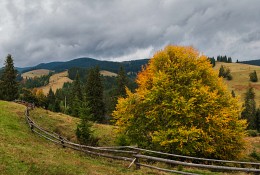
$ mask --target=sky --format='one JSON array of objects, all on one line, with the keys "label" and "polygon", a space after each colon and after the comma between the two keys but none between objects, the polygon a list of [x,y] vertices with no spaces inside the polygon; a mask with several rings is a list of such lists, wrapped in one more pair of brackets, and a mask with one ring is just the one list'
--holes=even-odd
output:
[{"label": "sky", "polygon": [[21,67],[32,66],[45,62],[58,61],[65,61],[80,57],[89,57],[101,60],[120,61],[151,58],[155,52],[162,49],[169,44],[177,45],[192,46],[197,49],[202,53],[210,57],[220,55],[232,56],[233,61],[260,59],[260,0],[254,0],[163,0],[47,0],[0,0],[0,65],[3,65],[7,54],[11,54],[14,60],[15,66]]}]

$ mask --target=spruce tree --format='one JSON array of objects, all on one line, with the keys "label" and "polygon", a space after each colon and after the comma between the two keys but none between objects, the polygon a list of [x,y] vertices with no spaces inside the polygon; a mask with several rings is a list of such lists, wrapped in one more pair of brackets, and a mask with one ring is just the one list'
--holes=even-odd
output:
[{"label": "spruce tree", "polygon": [[82,101],[83,100],[83,96],[82,93],[80,79],[78,71],[75,78],[75,79],[73,83],[73,92],[72,92],[74,97],[76,97],[80,100]]},{"label": "spruce tree", "polygon": [[126,89],[128,82],[128,80],[124,69],[121,65],[119,72],[118,71],[117,82],[117,92],[118,96],[122,97],[126,97]]},{"label": "spruce tree", "polygon": [[3,72],[0,79],[0,99],[10,101],[15,100],[17,97],[18,99],[18,83],[16,80],[17,74],[17,70],[15,70],[12,56],[9,53],[6,58],[5,65]]},{"label": "spruce tree", "polygon": [[86,87],[86,102],[87,102],[89,107],[90,107],[91,114],[93,114],[93,120],[95,121],[102,122],[104,121],[105,107],[103,100],[103,87],[101,79],[101,76],[99,72],[99,68],[97,67],[90,69],[88,73]]},{"label": "spruce tree", "polygon": [[83,103],[82,108],[80,110],[80,119],[81,119],[79,124],[77,125],[76,134],[78,141],[82,144],[89,145],[93,145],[93,146],[97,145],[97,140],[93,135],[93,130],[91,129],[92,125],[89,120],[89,119],[93,118],[93,113],[92,115],[91,110],[88,106],[87,103]]},{"label": "spruce tree", "polygon": [[245,98],[244,109],[241,114],[242,118],[247,119],[248,124],[247,129],[256,129],[256,125],[255,121],[256,115],[256,109],[255,94],[254,90],[251,86],[246,93],[245,96]]},{"label": "spruce tree", "polygon": [[228,61],[226,62],[231,63],[232,63],[232,58],[230,57],[228,57]]},{"label": "spruce tree", "polygon": [[80,111],[83,101],[83,95],[82,93],[80,79],[78,71],[75,78],[75,79],[73,83],[72,92],[71,112],[73,116],[78,117],[79,117]]},{"label": "spruce tree", "polygon": [[258,79],[256,71],[254,70],[255,71],[249,74],[250,80],[252,82],[258,82]]},{"label": "spruce tree", "polygon": [[54,111],[55,111],[55,102],[56,100],[54,92],[53,93],[52,88],[50,88],[48,93],[47,96],[47,105],[49,110]]},{"label": "spruce tree", "polygon": [[223,65],[220,66],[222,67],[220,67],[218,76],[220,77],[224,77],[225,71],[225,69]]}]

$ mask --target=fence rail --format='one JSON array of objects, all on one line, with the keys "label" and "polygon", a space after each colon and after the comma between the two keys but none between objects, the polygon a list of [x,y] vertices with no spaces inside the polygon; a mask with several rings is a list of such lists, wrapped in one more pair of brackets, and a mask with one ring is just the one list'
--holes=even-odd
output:
[{"label": "fence rail", "polygon": [[[239,161],[223,160],[202,158],[172,154],[151,150],[144,149],[133,146],[126,146],[104,147],[96,147],[78,144],[69,141],[65,138],[58,134],[50,132],[36,124],[30,117],[30,110],[33,110],[35,106],[33,104],[22,101],[16,100],[15,102],[28,106],[27,107],[24,114],[27,122],[32,132],[56,144],[79,151],[89,154],[108,158],[127,161],[131,162],[128,168],[129,168],[134,164],[137,170],[141,168],[141,167],[145,167],[162,171],[188,175],[195,174],[192,173],[159,167],[152,165],[147,163],[147,160],[155,162],[159,162],[168,164],[199,168],[202,169],[209,169],[227,172],[233,171],[237,171],[256,174],[260,175],[260,163],[252,162],[243,162]],[[183,161],[159,157],[160,156],[165,156],[180,159]],[[221,166],[224,164],[232,164],[237,166]],[[212,165],[215,163],[222,164],[220,165]],[[148,153],[150,155],[144,155]],[[245,166],[250,166],[246,168]]]}]

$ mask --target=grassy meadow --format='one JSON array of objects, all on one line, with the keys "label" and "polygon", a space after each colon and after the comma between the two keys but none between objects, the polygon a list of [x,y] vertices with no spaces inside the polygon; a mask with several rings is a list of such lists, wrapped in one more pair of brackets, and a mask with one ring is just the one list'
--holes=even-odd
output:
[{"label": "grassy meadow", "polygon": [[[116,161],[111,159],[87,155],[73,150],[56,145],[42,138],[31,132],[26,122],[25,123],[24,113],[25,107],[16,103],[0,101],[0,171],[0,175],[26,174],[53,175],[76,175],[80,174],[93,175],[119,175],[123,174],[140,175],[159,175],[174,174],[172,173],[166,173],[142,167],[141,170],[135,170],[134,165],[132,168],[128,169],[129,162]],[[72,141],[76,141],[75,134],[74,133],[78,119],[63,114],[50,112],[49,111],[37,108],[33,111],[31,111],[31,116],[34,121],[45,129],[59,133],[66,137]],[[100,146],[106,146],[115,145],[115,136],[114,127],[110,125],[93,124],[94,134],[100,138],[99,142]],[[221,174],[245,174],[243,173],[229,173],[213,172],[206,170],[191,168],[185,168],[186,171],[195,173],[208,175]],[[254,143],[260,148],[260,143]],[[167,168],[170,165],[160,165]]]},{"label": "grassy meadow", "polygon": [[[256,96],[255,100],[257,104],[257,108],[260,104],[260,66],[249,65],[240,63],[230,63],[216,62],[216,67],[215,65],[214,70],[218,73],[220,66],[222,65],[230,69],[231,70],[231,74],[233,78],[233,79],[229,81],[230,80],[223,79],[224,81],[227,85],[230,91],[234,90],[235,94],[240,97],[240,101],[243,102],[244,102],[244,95],[250,84],[253,88],[254,86],[254,91],[256,95]],[[249,78],[249,74],[254,71],[255,70],[258,76],[259,81],[257,82],[251,82]]]},{"label": "grassy meadow", "polygon": [[[135,171],[134,168],[128,169],[127,170],[128,162],[115,161],[110,159],[105,159],[93,156],[91,156],[69,149],[65,149],[37,136],[31,132],[25,121],[24,114],[25,106],[13,103],[0,101],[0,171],[0,175],[17,175],[21,174],[44,175],[78,175],[83,174],[92,175],[118,175],[129,174],[143,175],[148,174],[159,175],[166,174],[161,172],[155,171],[149,169],[143,168],[139,171]],[[46,122],[46,126],[50,124],[50,127],[56,128],[53,125],[66,120],[66,124],[62,124],[56,127],[67,130],[63,132],[69,135],[74,135],[70,126],[70,124],[75,125],[76,119],[68,119],[64,116],[55,115],[53,117],[51,113],[47,116],[42,115],[42,117],[46,117],[42,122]],[[52,116],[53,118],[48,118],[48,116]],[[38,119],[39,124],[44,124],[39,121]],[[61,127],[69,126],[66,128]]]}]

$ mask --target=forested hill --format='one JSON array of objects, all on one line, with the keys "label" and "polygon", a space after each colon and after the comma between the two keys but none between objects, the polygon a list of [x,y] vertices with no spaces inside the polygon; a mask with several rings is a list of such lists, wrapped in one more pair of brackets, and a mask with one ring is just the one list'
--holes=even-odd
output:
[{"label": "forested hill", "polygon": [[260,59],[256,60],[243,61],[240,63],[252,65],[260,66]]},{"label": "forested hill", "polygon": [[100,69],[110,71],[116,73],[119,69],[120,65],[124,67],[126,72],[137,72],[141,70],[142,66],[143,65],[147,64],[149,59],[136,60],[130,61],[120,62],[104,61],[98,60],[91,58],[78,58],[69,61],[63,62],[58,62],[42,63],[36,66],[26,70],[26,72],[29,71],[39,69],[44,69],[53,70],[56,72],[65,71],[63,70],[69,69],[74,67],[85,68],[90,68],[95,66],[99,66]]}]

